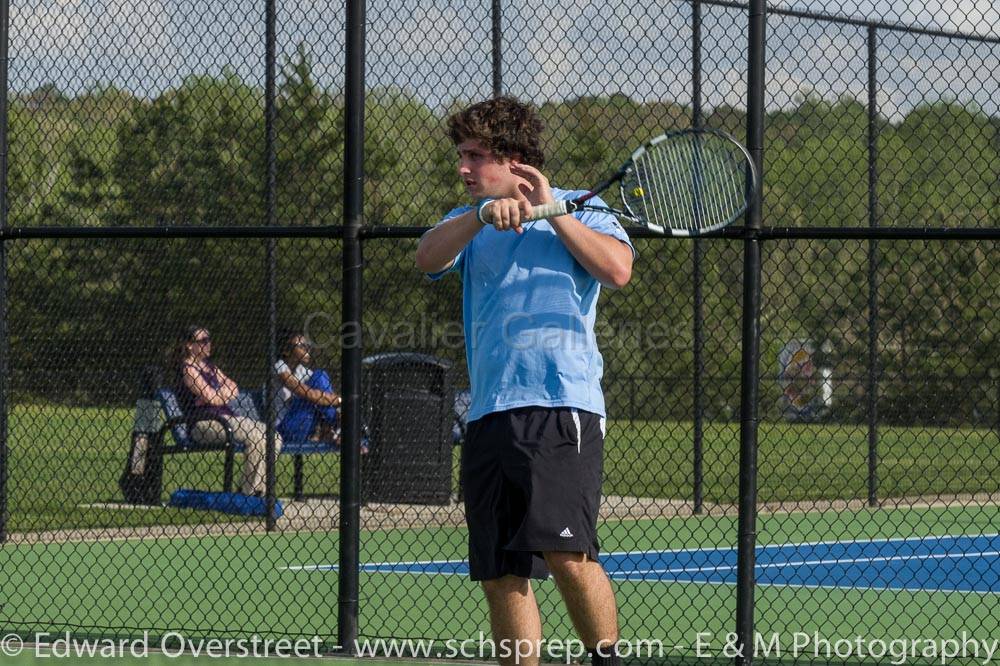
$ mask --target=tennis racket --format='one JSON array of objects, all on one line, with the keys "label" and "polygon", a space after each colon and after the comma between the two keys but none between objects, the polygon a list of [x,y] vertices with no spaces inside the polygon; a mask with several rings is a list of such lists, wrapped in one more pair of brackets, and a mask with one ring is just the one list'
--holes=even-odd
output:
[{"label": "tennis racket", "polygon": [[[757,175],[751,156],[745,147],[725,132],[706,128],[693,128],[660,135],[636,150],[617,172],[581,197],[533,207],[530,221],[583,211],[605,212],[645,226],[658,233],[674,236],[697,236],[725,227],[745,213],[757,186]],[[592,205],[587,202],[618,182],[622,208]]]}]

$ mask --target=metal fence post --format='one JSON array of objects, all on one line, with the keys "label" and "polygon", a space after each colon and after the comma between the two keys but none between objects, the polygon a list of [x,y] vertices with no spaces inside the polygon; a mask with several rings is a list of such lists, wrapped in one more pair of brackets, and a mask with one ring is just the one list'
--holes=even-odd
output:
[{"label": "metal fence post", "polygon": [[344,652],[353,656],[358,632],[361,480],[360,463],[361,418],[362,262],[360,233],[363,215],[365,71],[365,0],[349,0],[347,7],[345,143],[344,194],[342,338],[341,342],[343,387],[342,398],[342,428],[341,489],[338,600],[338,642]]},{"label": "metal fence post", "polygon": [[[704,405],[702,377],[704,373],[703,340],[703,288],[702,267],[703,247],[701,239],[695,239],[693,243],[692,265],[694,294],[693,313],[693,415],[694,419],[693,448],[693,458],[694,514],[701,514],[703,510],[703,427]],[[702,124],[702,63],[701,59],[702,41],[702,20],[700,0],[695,0],[692,4],[692,123],[696,128]]]},{"label": "metal fence post", "polygon": [[749,10],[747,145],[755,161],[759,176],[756,191],[746,217],[747,234],[744,240],[744,280],[743,297],[741,407],[736,619],[738,650],[735,663],[741,666],[749,666],[753,661],[754,602],[756,533],[758,405],[761,276],[761,255],[760,242],[756,236],[762,225],[763,153],[766,5],[765,0],[751,0]]},{"label": "metal fence post", "polygon": [[[7,295],[7,264],[6,241],[0,241],[0,545],[7,540],[8,516],[7,476],[8,472],[8,409],[7,394],[9,371],[8,306]],[[0,231],[8,227],[8,99],[9,9],[9,0],[0,0]]]},{"label": "metal fence post", "polygon": [[[878,470],[878,348],[878,240],[868,239],[868,282],[869,286],[868,303],[868,367],[866,392],[867,396],[868,438],[868,504],[873,507],[877,506]],[[876,69],[876,44],[877,34],[875,25],[869,25],[867,30],[868,90],[868,219],[870,228],[878,228],[878,215],[877,126]]]},{"label": "metal fence post", "polygon": [[503,94],[502,77],[502,4],[501,0],[493,0],[491,8],[491,33],[492,55],[492,80],[493,96],[498,97]]},{"label": "metal fence post", "polygon": [[[266,530],[270,532],[276,530],[276,454],[271,375],[275,359],[276,333],[276,252],[277,240],[272,238],[266,241],[265,247],[267,310],[267,366],[263,391],[266,426],[265,471]],[[276,13],[275,0],[267,0],[265,11],[266,32],[265,41],[265,187],[266,226],[277,226],[275,130],[276,112]]]}]

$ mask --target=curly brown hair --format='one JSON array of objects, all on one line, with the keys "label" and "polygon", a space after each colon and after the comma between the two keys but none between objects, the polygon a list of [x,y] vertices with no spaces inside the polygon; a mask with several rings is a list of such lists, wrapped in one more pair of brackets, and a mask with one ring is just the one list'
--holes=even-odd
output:
[{"label": "curly brown hair", "polygon": [[540,136],[544,126],[535,108],[512,97],[502,96],[475,104],[450,116],[447,121],[449,135],[454,145],[469,140],[478,140],[496,156],[511,159],[516,155],[526,164],[539,168],[544,165],[544,155],[540,146]]}]

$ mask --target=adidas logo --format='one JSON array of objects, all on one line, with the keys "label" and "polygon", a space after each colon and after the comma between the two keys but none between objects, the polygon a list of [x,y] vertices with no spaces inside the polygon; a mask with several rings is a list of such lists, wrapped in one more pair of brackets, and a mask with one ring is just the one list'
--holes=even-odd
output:
[{"label": "adidas logo", "polygon": [[568,527],[566,527],[559,535],[560,537],[567,538],[571,538],[574,536]]}]

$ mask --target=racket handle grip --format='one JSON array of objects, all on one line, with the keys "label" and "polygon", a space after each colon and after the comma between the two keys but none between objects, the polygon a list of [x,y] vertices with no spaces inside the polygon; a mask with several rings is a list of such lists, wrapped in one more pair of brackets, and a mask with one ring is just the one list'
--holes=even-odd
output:
[{"label": "racket handle grip", "polygon": [[[551,203],[537,206],[532,206],[532,216],[524,221],[533,221],[567,214],[576,210],[576,206],[569,200],[557,200]],[[485,225],[492,224],[492,217],[488,211],[487,206],[493,199],[483,200],[478,206],[477,211],[477,219]]]},{"label": "racket handle grip", "polygon": [[575,210],[575,207],[571,207],[571,202],[567,200],[557,200],[552,203],[532,207],[532,214],[529,220],[538,220],[567,214]]}]

